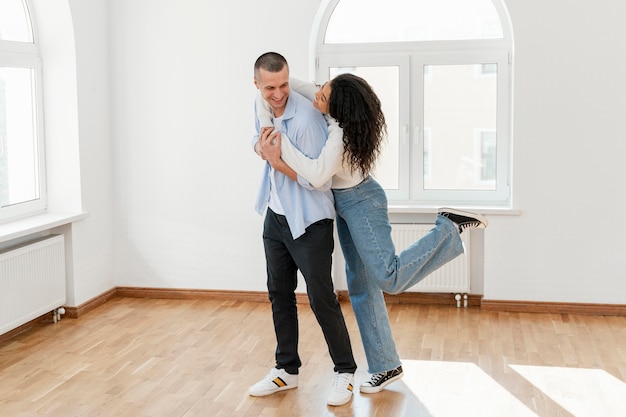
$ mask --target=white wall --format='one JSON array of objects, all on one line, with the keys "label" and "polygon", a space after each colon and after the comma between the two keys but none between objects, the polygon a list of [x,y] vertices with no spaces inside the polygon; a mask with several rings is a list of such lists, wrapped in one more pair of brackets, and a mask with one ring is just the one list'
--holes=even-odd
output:
[{"label": "white wall", "polygon": [[118,285],[213,289],[265,290],[265,267],[261,236],[261,217],[252,210],[263,162],[252,152],[250,140],[254,132],[252,105],[254,95],[253,66],[256,57],[267,50],[280,51],[291,63],[292,73],[306,76],[310,22],[316,11],[318,1],[223,2],[184,0],[155,2],[151,0],[138,1],[116,0],[110,2],[110,20],[112,76],[115,210],[116,281]]},{"label": "white wall", "polygon": [[79,128],[80,140],[81,192],[82,208],[89,212],[89,218],[73,225],[72,230],[75,279],[74,283],[77,305],[107,291],[116,285],[113,273],[114,257],[114,245],[112,229],[114,211],[112,203],[116,198],[113,187],[112,178],[113,173],[110,99],[109,64],[108,47],[109,49],[107,8],[106,3],[99,0],[70,0],[74,25],[76,52]]},{"label": "white wall", "polygon": [[[195,0],[69,0],[76,33],[78,93],[83,204],[91,216],[75,226],[76,285],[84,285],[75,298],[77,305],[113,286],[249,290],[265,290],[265,265],[261,240],[262,218],[252,210],[262,164],[251,151],[253,86],[252,67],[257,55],[271,49],[286,55],[294,75],[310,80],[309,35],[320,0],[290,0],[219,2]],[[587,1],[549,2],[510,0],[508,4],[515,34],[514,199],[519,216],[492,215],[485,236],[485,270],[484,293],[486,299],[625,303],[626,229],[620,214],[626,210],[626,197],[621,187],[626,170],[621,160],[626,150],[626,142],[620,121],[626,113],[626,59],[623,54],[626,32],[620,19],[626,6],[616,1]]]},{"label": "white wall", "polygon": [[42,54],[45,89],[44,96],[44,117],[46,132],[46,162],[48,174],[49,210],[59,213],[78,213],[84,210],[89,212],[89,219],[58,228],[52,232],[65,234],[67,251],[73,261],[68,266],[67,305],[78,305],[114,287],[113,265],[113,236],[111,230],[113,222],[112,202],[113,197],[109,94],[108,33],[105,2],[98,0],[31,0],[34,21]]},{"label": "white wall", "polygon": [[518,217],[491,217],[490,230],[486,233],[485,298],[492,299],[535,300],[626,304],[626,225],[621,218],[626,209],[626,194],[623,186],[626,170],[623,157],[626,152],[626,136],[622,122],[626,109],[626,56],[621,52],[625,50],[626,29],[621,22],[626,14],[626,4],[618,1],[592,1],[544,2],[521,0],[508,0],[508,5],[515,35],[514,166],[514,200],[521,213]]}]

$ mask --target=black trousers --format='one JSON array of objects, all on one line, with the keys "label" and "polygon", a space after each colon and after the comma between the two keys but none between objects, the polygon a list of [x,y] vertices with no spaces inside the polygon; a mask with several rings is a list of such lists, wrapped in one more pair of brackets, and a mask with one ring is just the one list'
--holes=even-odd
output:
[{"label": "black trousers", "polygon": [[298,320],[295,290],[297,286],[297,271],[300,270],[305,280],[311,308],[323,332],[336,372],[354,373],[356,369],[349,336],[342,312],[334,291],[331,273],[334,242],[333,235],[333,220],[327,219],[316,222],[307,228],[305,234],[294,240],[285,217],[268,209],[265,219],[263,237],[267,266],[267,283],[277,341],[276,356],[276,367],[297,375],[301,362],[298,352]]}]

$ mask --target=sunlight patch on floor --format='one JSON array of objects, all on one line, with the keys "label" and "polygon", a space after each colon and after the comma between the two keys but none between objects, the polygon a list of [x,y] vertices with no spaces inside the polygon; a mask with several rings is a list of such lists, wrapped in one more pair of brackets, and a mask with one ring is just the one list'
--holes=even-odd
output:
[{"label": "sunlight patch on floor", "polygon": [[405,374],[402,380],[424,406],[433,417],[444,417],[457,415],[465,417],[538,417],[535,413],[473,363],[408,360],[402,360]]},{"label": "sunlight patch on floor", "polygon": [[571,368],[536,366],[508,365],[532,384],[573,415],[577,417],[621,417],[626,415],[626,384],[603,370],[599,369]]}]

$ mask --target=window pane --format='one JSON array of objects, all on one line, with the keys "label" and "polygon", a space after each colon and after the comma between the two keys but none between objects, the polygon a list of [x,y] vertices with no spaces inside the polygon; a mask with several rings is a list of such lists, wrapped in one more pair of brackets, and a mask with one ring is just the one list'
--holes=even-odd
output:
[{"label": "window pane", "polygon": [[351,73],[362,77],[371,85],[381,102],[382,109],[384,113],[387,126],[387,139],[383,144],[383,148],[377,162],[376,169],[373,175],[383,188],[392,190],[399,189],[399,89],[399,66],[362,66],[360,67],[331,67],[329,75],[331,79],[342,73]]},{"label": "window pane", "polygon": [[0,40],[4,40],[26,42],[32,43],[33,40],[30,21],[27,8],[23,0],[1,0],[0,5]]},{"label": "window pane", "polygon": [[496,140],[497,136],[495,131],[491,132],[481,132],[481,181],[495,181],[496,175]]},{"label": "window pane", "polygon": [[35,124],[35,114],[33,108],[33,70],[26,68],[16,68],[0,67],[0,203],[2,207],[34,200],[39,198],[37,147]]},{"label": "window pane", "polygon": [[340,0],[330,18],[325,36],[325,44],[344,43],[391,42],[445,40],[492,39],[499,39],[503,37],[499,16],[491,0],[364,0]]},{"label": "window pane", "polygon": [[[425,129],[428,133],[428,147],[424,148],[424,160],[428,162],[429,175],[424,177],[424,190],[495,190],[496,120],[497,94],[497,74],[483,74],[483,64],[472,65],[430,65],[427,72],[428,76],[424,78],[424,117]],[[484,132],[493,132],[491,136]]]}]

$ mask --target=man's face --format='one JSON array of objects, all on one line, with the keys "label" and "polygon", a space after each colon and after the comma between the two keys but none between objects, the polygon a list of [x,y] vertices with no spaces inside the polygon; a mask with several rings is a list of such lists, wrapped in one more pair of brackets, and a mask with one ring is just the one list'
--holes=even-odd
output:
[{"label": "man's face", "polygon": [[257,76],[254,81],[257,88],[260,90],[263,97],[269,104],[273,111],[275,117],[279,117],[283,115],[290,91],[289,82],[289,75],[287,65],[280,72],[270,72],[263,69],[259,69]]}]

